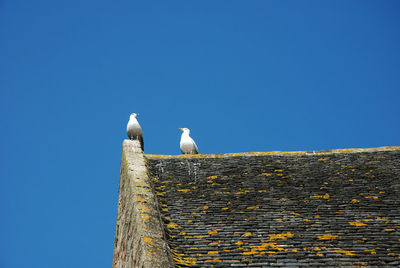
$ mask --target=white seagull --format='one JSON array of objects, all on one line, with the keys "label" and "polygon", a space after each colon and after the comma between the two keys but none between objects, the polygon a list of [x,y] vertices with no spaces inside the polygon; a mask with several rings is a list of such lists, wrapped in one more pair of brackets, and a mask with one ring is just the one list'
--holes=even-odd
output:
[{"label": "white seagull", "polygon": [[180,147],[182,154],[199,154],[197,146],[193,139],[189,136],[190,132],[191,131],[187,128],[178,128],[183,131],[180,142]]},{"label": "white seagull", "polygon": [[135,118],[139,115],[135,113],[132,113],[130,116],[129,123],[128,121],[127,128],[127,133],[128,137],[132,140],[139,140],[141,145],[142,150],[144,151],[144,145],[142,131],[141,127],[137,119]]}]

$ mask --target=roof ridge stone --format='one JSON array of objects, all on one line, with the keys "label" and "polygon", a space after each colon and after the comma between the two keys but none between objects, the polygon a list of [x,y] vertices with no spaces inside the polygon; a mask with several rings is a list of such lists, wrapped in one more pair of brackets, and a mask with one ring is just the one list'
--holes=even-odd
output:
[{"label": "roof ridge stone", "polygon": [[387,151],[395,151],[400,150],[400,146],[381,146],[383,147],[369,148],[354,148],[334,149],[330,150],[308,151],[280,151],[258,152],[247,152],[237,153],[215,154],[195,154],[173,155],[145,154],[145,158],[156,159],[160,159],[164,158],[168,159],[183,158],[215,158],[238,157],[242,156],[247,157],[257,156],[276,155],[283,156],[306,155],[326,155],[346,153],[365,153]]},{"label": "roof ridge stone", "polygon": [[174,267],[172,256],[166,239],[162,222],[158,207],[158,202],[153,190],[148,174],[145,159],[138,140],[124,140],[121,161],[118,208],[115,237],[113,263],[112,267],[118,268],[123,267],[142,267],[146,268],[161,267]]}]

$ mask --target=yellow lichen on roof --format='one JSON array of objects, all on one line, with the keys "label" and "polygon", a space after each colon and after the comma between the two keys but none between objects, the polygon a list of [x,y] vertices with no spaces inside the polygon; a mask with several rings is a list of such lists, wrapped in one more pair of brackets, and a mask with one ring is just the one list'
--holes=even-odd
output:
[{"label": "yellow lichen on roof", "polygon": [[375,255],[376,254],[376,250],[374,249],[366,249],[365,251],[371,252],[370,253],[371,255]]},{"label": "yellow lichen on roof", "polygon": [[341,253],[347,255],[355,255],[354,252],[355,251],[341,250],[332,250],[331,252],[337,253]]},{"label": "yellow lichen on roof", "polygon": [[141,217],[144,221],[148,221],[150,217],[150,215],[148,213],[150,212],[150,208],[143,204],[139,208],[139,212]]},{"label": "yellow lichen on roof", "polygon": [[323,240],[336,239],[340,237],[339,235],[331,235],[327,234],[325,235],[321,235],[317,236],[317,238]]},{"label": "yellow lichen on roof", "polygon": [[222,229],[217,229],[213,230],[209,230],[208,233],[209,234],[211,235],[218,234],[218,232]]},{"label": "yellow lichen on roof", "polygon": [[349,222],[350,225],[359,227],[360,226],[365,226],[366,224],[361,222],[355,221],[353,222]]},{"label": "yellow lichen on roof", "polygon": [[376,196],[366,196],[363,198],[370,199],[375,199],[375,200],[379,198]]},{"label": "yellow lichen on roof", "polygon": [[145,242],[151,245],[155,244],[154,243],[152,239],[153,238],[147,237],[145,237],[143,238],[144,242]]},{"label": "yellow lichen on roof", "polygon": [[184,265],[188,266],[193,265],[195,265],[197,260],[195,258],[187,257],[177,256],[173,256],[173,258],[176,264]]},{"label": "yellow lichen on roof", "polygon": [[215,259],[210,259],[203,261],[207,263],[208,262],[217,262],[221,261],[220,258],[213,258]]},{"label": "yellow lichen on roof", "polygon": [[183,192],[186,193],[190,191],[190,189],[178,189],[179,192]]},{"label": "yellow lichen on roof", "polygon": [[167,227],[171,229],[178,229],[183,228],[181,226],[171,221],[171,222],[167,224]]},{"label": "yellow lichen on roof", "polygon": [[376,220],[379,221],[385,221],[388,219],[386,218],[377,217]]},{"label": "yellow lichen on roof", "polygon": [[315,198],[329,199],[330,197],[331,196],[327,193],[323,195],[318,195],[312,196]]},{"label": "yellow lichen on roof", "polygon": [[294,236],[291,232],[285,232],[287,233],[273,234],[268,235],[268,239],[271,241],[276,240],[287,240],[287,238],[290,238]]},{"label": "yellow lichen on roof", "polygon": [[275,254],[278,252],[272,251],[267,251],[267,249],[271,250],[271,249],[279,251],[289,251],[280,245],[274,242],[267,242],[263,241],[263,243],[257,246],[252,246],[249,248],[251,249],[240,253],[242,255],[260,255],[271,254]]},{"label": "yellow lichen on roof", "polygon": [[[250,247],[250,250],[244,250],[246,251],[239,253],[242,255],[263,255],[267,254],[272,255],[276,254],[279,251],[288,251],[288,249],[286,249],[282,246],[276,243],[277,242],[272,242],[270,241],[281,240],[287,240],[287,238],[290,238],[294,236],[292,233],[288,232],[284,233],[276,234],[272,234],[268,235],[268,240],[262,240],[260,245]],[[243,242],[239,241],[234,244],[240,245],[244,244]],[[272,250],[277,250],[275,251],[270,251]]]},{"label": "yellow lichen on roof", "polygon": [[152,258],[156,256],[156,253],[151,251],[147,251],[146,254],[147,256]]}]

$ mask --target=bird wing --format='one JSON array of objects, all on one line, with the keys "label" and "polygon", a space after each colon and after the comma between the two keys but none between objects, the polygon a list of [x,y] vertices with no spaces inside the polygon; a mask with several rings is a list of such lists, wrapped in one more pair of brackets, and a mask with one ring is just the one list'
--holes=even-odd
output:
[{"label": "bird wing", "polygon": [[144,146],[143,135],[141,135],[140,134],[139,139],[141,146],[143,153],[144,151]]},{"label": "bird wing", "polygon": [[199,153],[198,148],[196,144],[192,138],[192,140],[194,148],[194,152],[192,153],[197,154]]}]

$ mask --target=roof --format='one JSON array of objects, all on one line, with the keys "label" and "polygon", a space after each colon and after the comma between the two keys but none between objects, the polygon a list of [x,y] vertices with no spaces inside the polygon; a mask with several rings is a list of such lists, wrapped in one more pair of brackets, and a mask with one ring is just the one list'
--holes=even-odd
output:
[{"label": "roof", "polygon": [[145,155],[147,166],[165,235],[175,267],[206,267],[249,266],[257,267],[284,266],[383,266],[400,266],[400,166],[400,147],[383,147],[372,149],[352,149],[318,152],[277,152],[218,155],[167,156]]}]

